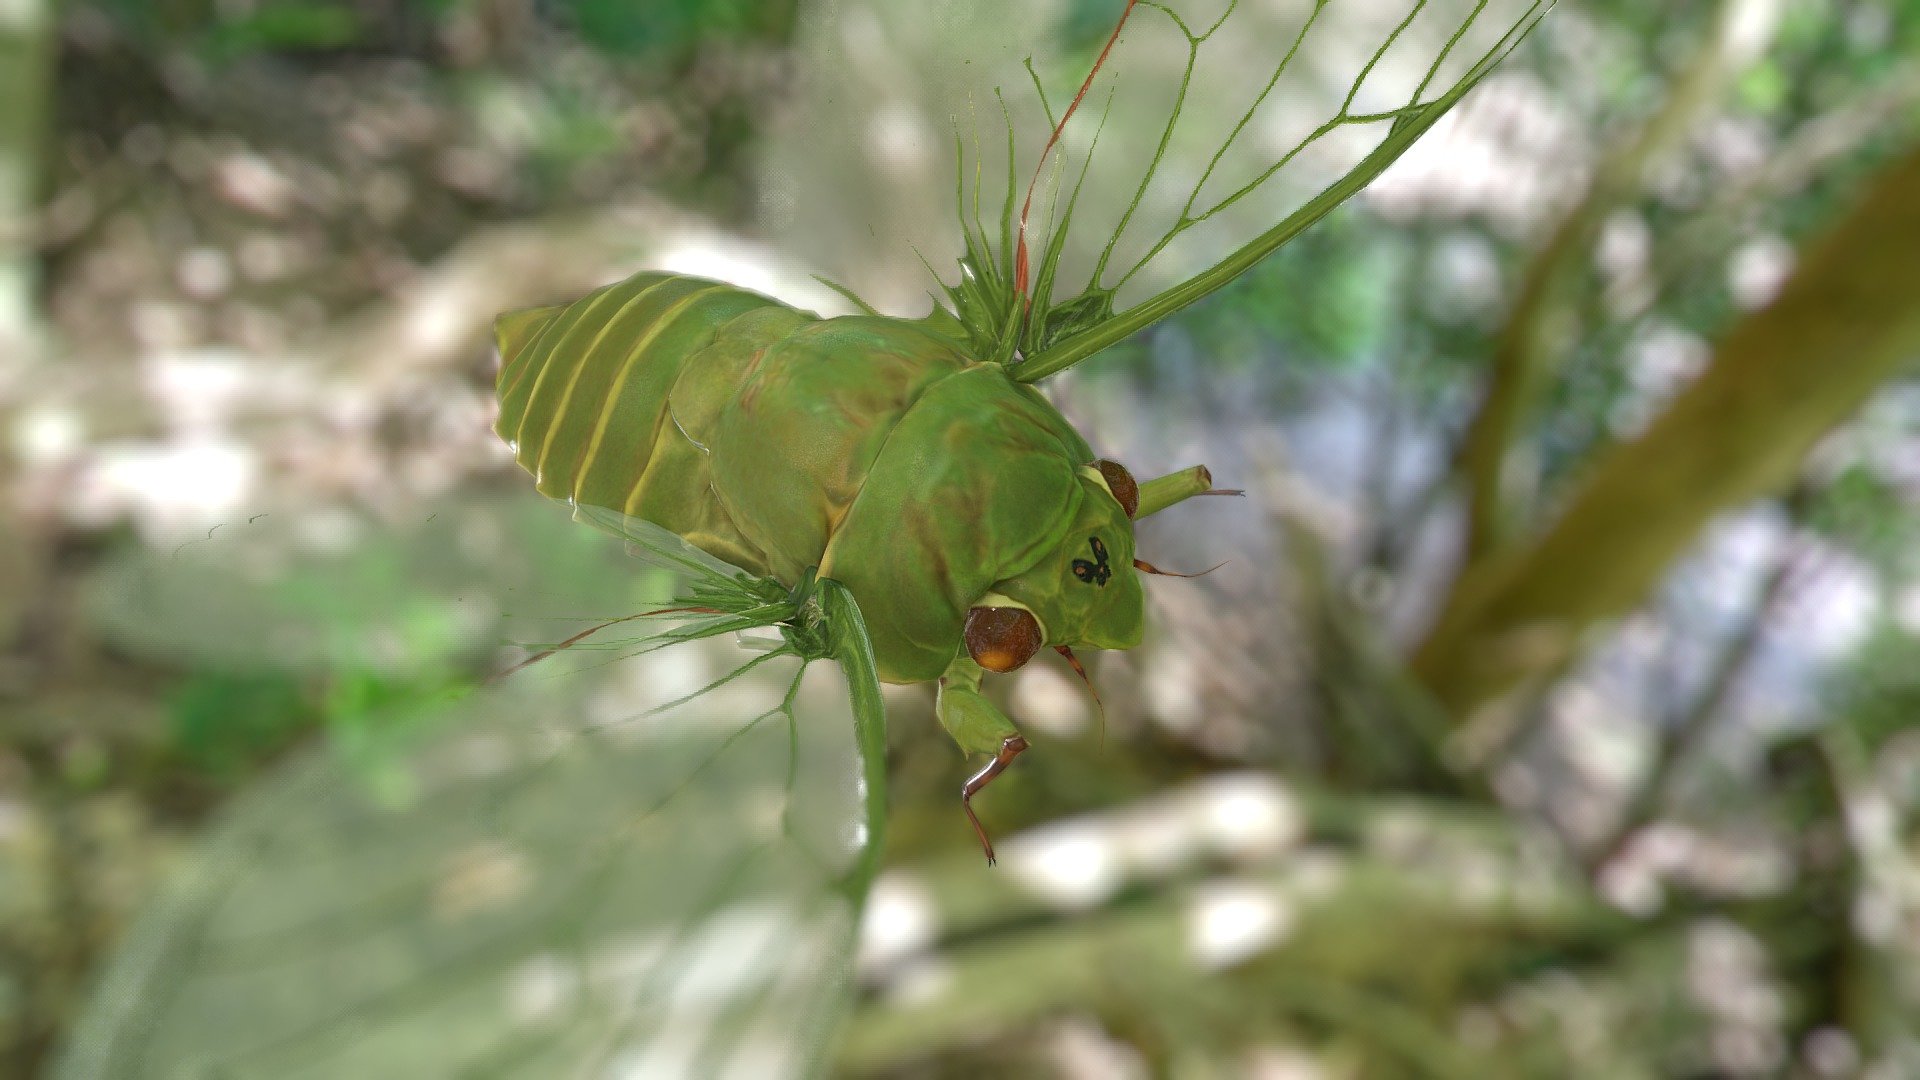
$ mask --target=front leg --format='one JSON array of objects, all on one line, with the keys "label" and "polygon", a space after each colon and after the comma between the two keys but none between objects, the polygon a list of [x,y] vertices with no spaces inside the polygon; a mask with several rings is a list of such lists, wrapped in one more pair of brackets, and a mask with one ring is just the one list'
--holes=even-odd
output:
[{"label": "front leg", "polygon": [[996,855],[989,837],[971,806],[971,798],[994,779],[1029,745],[1011,721],[984,697],[979,688],[983,669],[964,655],[956,659],[939,681],[936,711],[942,725],[965,752],[992,754],[994,759],[964,783],[961,791],[963,808],[980,841],[989,865],[996,863]]},{"label": "front leg", "polygon": [[982,845],[989,866],[995,865],[997,858],[990,839],[971,806],[971,798],[1006,768],[1018,754],[1026,750],[1029,745],[1023,736],[1016,734],[1006,738],[992,761],[963,784],[962,793],[963,808]]}]

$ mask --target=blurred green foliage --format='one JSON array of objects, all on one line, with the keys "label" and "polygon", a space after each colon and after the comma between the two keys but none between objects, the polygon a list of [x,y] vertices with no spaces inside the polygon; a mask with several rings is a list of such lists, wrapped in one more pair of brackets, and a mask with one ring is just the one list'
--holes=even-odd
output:
[{"label": "blurred green foliage", "polygon": [[290,51],[346,47],[359,41],[363,32],[359,18],[352,8],[343,4],[284,0],[268,4],[239,18],[220,21],[206,31],[208,48],[214,55],[229,57],[264,51]]},{"label": "blurred green foliage", "polygon": [[1858,463],[1851,463],[1821,487],[1809,515],[1809,524],[1834,542],[1873,564],[1895,580],[1912,573],[1920,525],[1909,512],[1906,496],[1883,471]]},{"label": "blurred green foliage", "polygon": [[[297,52],[349,48],[399,48],[411,35],[488,7],[507,7],[492,0],[398,0],[389,4],[338,0],[97,0],[98,5],[126,28],[155,44],[165,42],[203,50],[211,57],[230,60],[258,52]],[[644,62],[678,64],[714,42],[785,42],[791,35],[798,5],[794,0],[557,0],[537,5],[554,30],[574,34],[580,42],[596,50]]]},{"label": "blurred green foliage", "polygon": [[1117,18],[1126,5],[1126,0],[1069,0],[1056,23],[1055,33],[1060,46],[1076,58],[1084,56],[1089,61],[1095,56],[1111,35]]},{"label": "blurred green foliage", "polygon": [[[262,0],[245,3],[223,3],[213,0],[98,0],[99,6],[127,30],[154,45],[169,42],[205,50],[210,56],[228,59],[259,52],[335,49],[362,43],[373,26],[362,16],[362,6],[342,0]],[[428,0],[417,0],[398,6],[429,14],[446,5]]]},{"label": "blurred green foliage", "polygon": [[1192,310],[1171,321],[1191,336],[1210,368],[1226,370],[1263,363],[1276,348],[1304,366],[1303,377],[1348,368],[1376,357],[1392,331],[1391,314],[1405,293],[1400,246],[1390,241],[1371,244],[1371,231],[1353,212],[1340,210]]},{"label": "blurred green foliage", "polygon": [[172,746],[184,765],[225,783],[250,775],[295,740],[311,732],[321,721],[298,680],[285,675],[200,672],[191,674],[166,694]]},{"label": "blurred green foliage", "polygon": [[685,56],[705,43],[716,40],[757,40],[775,43],[789,39],[798,5],[790,0],[768,3],[763,0],[652,0],[641,5],[623,0],[563,0],[556,6],[588,44],[616,53],[632,54],[652,60]]}]

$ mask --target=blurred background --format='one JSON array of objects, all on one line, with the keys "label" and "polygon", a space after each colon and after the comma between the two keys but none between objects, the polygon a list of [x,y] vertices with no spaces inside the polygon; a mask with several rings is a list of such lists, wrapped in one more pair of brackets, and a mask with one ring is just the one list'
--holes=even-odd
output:
[{"label": "blurred background", "polygon": [[[1089,660],[1102,711],[1066,670],[1038,662],[997,689],[1035,745],[978,803],[1005,856],[988,872],[954,800],[966,767],[918,687],[890,693],[891,832],[849,976],[821,982],[844,1026],[808,1060],[831,1075],[874,1077],[1920,1077],[1920,391],[1910,362],[1920,347],[1920,4],[1907,0],[1589,0],[1561,5],[1432,133],[1370,188],[1221,293],[1054,381],[1049,392],[1100,452],[1150,476],[1200,461],[1247,498],[1200,500],[1142,525],[1143,556],[1208,578],[1151,581],[1148,643]],[[164,882],[216,822],[298,822],[289,768],[406,801],[389,763],[414,750],[411,720],[546,641],[641,604],[654,580],[533,491],[491,430],[494,314],[569,298],[645,265],[726,279],[826,313],[848,310],[818,273],[889,311],[918,315],[959,247],[952,207],[956,141],[1005,191],[1001,88],[1024,182],[1046,130],[1033,83],[1058,107],[1107,38],[1119,0],[905,4],[863,0],[3,0],[0,37],[0,1076],[48,1076],[89,1000]],[[1187,41],[1164,11],[1143,6],[1111,69],[1120,88],[1087,215],[1125,206],[1182,82]],[[1376,0],[1328,12],[1257,127],[1252,157],[1269,163],[1339,105],[1408,4]],[[1224,130],[1317,5],[1261,4],[1199,57],[1183,117]],[[1167,253],[1173,278],[1216,260],[1346,167],[1305,154],[1220,226]],[[1381,71],[1417,79],[1470,5],[1430,11]],[[297,1075],[557,1075],[505,1053],[467,1071],[429,1059]],[[521,797],[591,818],[577,787],[542,772]],[[656,1056],[607,1075],[718,1075]],[[1164,168],[1190,185],[1202,163],[1178,143]],[[1222,2],[1172,3],[1198,33]],[[351,1023],[374,1027],[405,1006],[377,1001]],[[378,922],[380,891],[340,878]],[[530,1014],[566,1013],[566,995],[537,995]]]}]

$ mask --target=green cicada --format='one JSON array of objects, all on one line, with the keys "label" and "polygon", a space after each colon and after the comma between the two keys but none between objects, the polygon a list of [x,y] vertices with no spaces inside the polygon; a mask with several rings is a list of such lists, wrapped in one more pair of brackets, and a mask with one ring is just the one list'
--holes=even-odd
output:
[{"label": "green cicada", "polygon": [[[880,681],[938,684],[937,717],[963,750],[992,757],[962,788],[962,802],[991,863],[995,854],[969,800],[1028,745],[1013,723],[981,694],[982,673],[1017,670],[1046,646],[1075,661],[1074,648],[1131,649],[1143,636],[1143,592],[1136,572],[1161,572],[1135,556],[1133,521],[1214,489],[1203,465],[1138,483],[1120,463],[1098,458],[1085,438],[1031,385],[1219,289],[1393,161],[1513,40],[1509,33],[1450,90],[1426,100],[1426,80],[1401,107],[1373,116],[1351,115],[1352,93],[1337,120],[1388,124],[1388,137],[1338,184],[1216,266],[1119,313],[1098,269],[1077,295],[1056,298],[1056,276],[1079,188],[1035,257],[1027,242],[1034,184],[1017,210],[1010,176],[996,246],[979,227],[967,228],[961,280],[927,318],[890,318],[875,312],[823,319],[725,282],[644,272],[562,305],[510,312],[497,320],[499,432],[546,496],[570,502],[589,517],[650,522],[746,573],[795,594],[814,580],[843,585],[870,640]],[[1040,159],[1051,153],[1139,2],[1129,0],[1086,79],[1053,128]],[[1196,34],[1170,8],[1148,3],[1179,25],[1197,49],[1233,12]],[[1143,262],[1195,219],[1184,215]]]},{"label": "green cicada", "polygon": [[725,561],[791,590],[814,577],[843,583],[863,616],[882,682],[939,682],[938,718],[963,749],[995,758],[962,789],[966,800],[1027,745],[1012,723],[979,692],[982,672],[1012,672],[1046,645],[1070,656],[1074,647],[1129,649],[1142,639],[1143,603],[1131,521],[1209,489],[1207,470],[1198,466],[1138,485],[1123,466],[1102,459],[1043,396],[1018,379],[1018,365],[984,359],[924,323],[867,315],[822,319],[728,284],[644,272],[567,305],[513,313],[500,319],[499,431],[548,496],[650,522]]}]

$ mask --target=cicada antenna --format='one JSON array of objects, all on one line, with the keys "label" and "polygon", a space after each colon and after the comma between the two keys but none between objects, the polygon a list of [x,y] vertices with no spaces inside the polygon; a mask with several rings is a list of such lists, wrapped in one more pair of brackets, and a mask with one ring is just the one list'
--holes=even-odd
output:
[{"label": "cicada antenna", "polygon": [[1142,572],[1152,575],[1182,578],[1196,578],[1203,577],[1226,565],[1225,561],[1218,563],[1204,571],[1187,573],[1163,570],[1144,560],[1135,557],[1133,563],[1134,567]]},{"label": "cicada antenna", "polygon": [[1065,645],[1054,646],[1055,651],[1062,655],[1086,686],[1096,705],[1096,713],[1100,726],[1101,748],[1104,752],[1107,727],[1104,712],[1104,705],[1087,671],[1069,647]]}]

